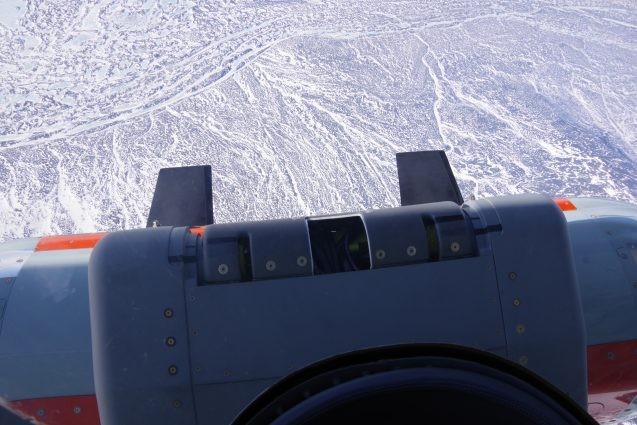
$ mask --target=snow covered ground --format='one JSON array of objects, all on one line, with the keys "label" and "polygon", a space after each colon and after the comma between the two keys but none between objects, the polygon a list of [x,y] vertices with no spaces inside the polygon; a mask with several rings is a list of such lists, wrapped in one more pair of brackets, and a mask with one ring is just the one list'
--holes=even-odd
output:
[{"label": "snow covered ground", "polygon": [[212,164],[216,219],[222,222],[340,212],[399,205],[399,195],[394,154],[403,150],[445,149],[465,197],[528,192],[605,197],[637,203],[637,5],[632,1],[529,1],[525,2],[427,1],[241,1],[3,0],[0,4],[0,240],[26,236],[143,227],[160,167]]}]

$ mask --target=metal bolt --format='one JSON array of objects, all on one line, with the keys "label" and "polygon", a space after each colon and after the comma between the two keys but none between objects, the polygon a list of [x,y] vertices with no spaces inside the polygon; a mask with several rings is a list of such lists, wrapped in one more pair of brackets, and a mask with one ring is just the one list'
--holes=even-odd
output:
[{"label": "metal bolt", "polygon": [[230,371],[226,371],[228,370],[224,371],[224,376],[229,377],[230,375]]},{"label": "metal bolt", "polygon": [[180,408],[182,407],[182,403],[181,401],[176,399],[177,400],[174,400],[172,404],[174,405],[172,406],[176,408]]},{"label": "metal bolt", "polygon": [[454,253],[455,253],[459,252],[461,247],[459,243],[457,242],[452,242],[450,246],[450,250]]},{"label": "metal bolt", "polygon": [[513,300],[513,305],[517,307],[518,305],[519,307],[521,303],[519,299],[517,299],[517,298]]},{"label": "metal bolt", "polygon": [[523,324],[519,324],[518,326],[517,324],[516,330],[518,334],[523,334],[525,331],[525,326]]},{"label": "metal bolt", "polygon": [[197,299],[195,297],[194,295],[190,295],[189,298],[190,301],[193,302]]},{"label": "metal bolt", "polygon": [[167,307],[164,311],[164,317],[169,318],[173,317],[174,313],[172,309],[168,308]]},{"label": "metal bolt", "polygon": [[515,272],[511,272],[508,274],[508,278],[511,280],[516,280],[517,278],[517,274]]},{"label": "metal bolt", "polygon": [[528,363],[528,357],[526,356],[521,356],[519,359],[519,363],[524,366],[526,366]]},{"label": "metal bolt", "polygon": [[194,370],[196,373],[200,373],[202,370],[200,366],[196,366],[194,369]]},{"label": "metal bolt", "polygon": [[384,250],[380,249],[376,251],[376,255],[375,253],[377,259],[382,260],[386,257],[386,254]]},{"label": "metal bolt", "polygon": [[265,267],[267,271],[273,271],[276,269],[276,265],[275,261],[271,260],[270,260],[266,262]]},{"label": "metal bolt", "polygon": [[178,373],[178,369],[176,365],[171,365],[170,367],[169,365],[168,371],[170,375],[176,375]]},{"label": "metal bolt", "polygon": [[41,417],[45,415],[45,410],[41,408],[36,411],[36,415]]},{"label": "metal bolt", "polygon": [[417,251],[415,246],[408,246],[406,251],[407,255],[411,257],[415,256]]},{"label": "metal bolt", "polygon": [[614,360],[615,356],[616,355],[612,352],[608,352],[607,354],[607,358],[610,360]]},{"label": "metal bolt", "polygon": [[218,270],[219,274],[224,275],[225,275],[228,273],[229,269],[227,264],[221,264],[218,266]]},{"label": "metal bolt", "polygon": [[80,406],[76,406],[73,408],[73,412],[76,414],[80,414],[81,412],[81,408]]},{"label": "metal bolt", "polygon": [[297,265],[300,267],[305,267],[307,264],[307,258],[304,256],[299,256],[297,259]]},{"label": "metal bolt", "polygon": [[198,330],[193,330],[192,333],[193,336],[198,336]]},{"label": "metal bolt", "polygon": [[176,345],[176,339],[173,337],[167,337],[165,341],[166,345],[170,347],[172,347]]}]

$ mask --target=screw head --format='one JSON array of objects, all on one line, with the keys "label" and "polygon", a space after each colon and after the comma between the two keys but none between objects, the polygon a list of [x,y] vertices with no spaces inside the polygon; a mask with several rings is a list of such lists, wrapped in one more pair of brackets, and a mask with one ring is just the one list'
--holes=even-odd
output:
[{"label": "screw head", "polygon": [[519,359],[519,363],[524,366],[526,366],[528,363],[528,357],[526,356],[521,356]]},{"label": "screw head", "polygon": [[180,408],[182,407],[182,403],[181,401],[176,399],[177,400],[174,400],[172,404],[174,408]]},{"label": "screw head", "polygon": [[80,406],[76,406],[73,408],[73,412],[76,414],[80,414],[81,412],[81,408]]},{"label": "screw head", "polygon": [[511,272],[508,274],[508,278],[511,280],[516,280],[517,278],[517,273],[513,272]]},{"label": "screw head", "polygon": [[174,347],[176,344],[176,339],[173,337],[167,337],[165,341],[166,345],[170,347]]},{"label": "screw head", "polygon": [[518,305],[519,307],[521,303],[519,299],[517,299],[517,298],[513,300],[513,305],[517,307]]},{"label": "screw head", "polygon": [[172,318],[174,314],[173,310],[169,308],[166,308],[164,311],[164,317],[168,318]]},{"label": "screw head", "polygon": [[411,257],[415,256],[417,251],[415,246],[408,246],[406,250],[407,255]]},{"label": "screw head", "polygon": [[273,271],[276,269],[276,265],[275,261],[271,260],[270,260],[266,262],[265,267],[267,271]]},{"label": "screw head", "polygon": [[386,256],[386,252],[384,250],[380,249],[376,251],[375,255],[378,260],[383,260]]},{"label": "screw head", "polygon": [[36,415],[42,417],[45,415],[45,410],[42,408],[38,409],[37,408]]},{"label": "screw head", "polygon": [[459,243],[454,241],[455,242],[452,242],[450,246],[450,250],[454,253],[458,253],[459,252],[461,247]]},{"label": "screw head", "polygon": [[525,326],[523,324],[519,324],[516,326],[516,330],[518,334],[523,334],[525,331]]},{"label": "screw head", "polygon": [[229,269],[228,265],[226,264],[220,264],[218,267],[218,273],[222,275],[226,275],[228,273]]},{"label": "screw head", "polygon": [[176,375],[178,373],[178,369],[176,365],[170,365],[168,369],[168,373],[171,375]]},{"label": "screw head", "polygon": [[299,256],[297,259],[297,265],[300,267],[304,267],[306,266],[308,261],[306,257],[304,256]]}]

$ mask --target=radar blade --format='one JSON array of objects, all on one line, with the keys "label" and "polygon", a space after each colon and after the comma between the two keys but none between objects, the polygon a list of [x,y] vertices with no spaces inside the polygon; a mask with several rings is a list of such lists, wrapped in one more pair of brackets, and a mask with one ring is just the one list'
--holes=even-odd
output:
[{"label": "radar blade", "polygon": [[421,151],[419,152],[412,152],[398,153],[396,156],[400,188],[401,206],[444,201],[451,201],[460,205],[464,202],[447,158],[444,151]]},{"label": "radar blade", "polygon": [[160,170],[146,227],[169,226],[199,226],[213,223],[213,213],[211,167],[207,166],[198,166],[171,168],[165,168]]}]

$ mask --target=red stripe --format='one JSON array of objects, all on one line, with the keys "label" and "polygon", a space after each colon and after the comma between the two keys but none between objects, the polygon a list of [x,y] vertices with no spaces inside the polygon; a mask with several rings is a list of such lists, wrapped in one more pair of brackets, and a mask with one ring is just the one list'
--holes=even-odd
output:
[{"label": "red stripe", "polygon": [[43,398],[13,401],[8,402],[7,406],[11,411],[24,419],[29,420],[38,425],[98,425],[100,424],[96,399],[95,395],[86,395],[82,396],[74,396]]},{"label": "red stripe", "polygon": [[107,233],[97,233],[93,234],[68,235],[58,236],[53,236],[43,237],[36,246],[35,251],[67,250],[71,249],[94,248],[95,246]]},{"label": "red stripe", "polygon": [[589,346],[587,350],[588,358],[588,380],[589,404],[595,403],[596,410],[594,416],[598,421],[611,419],[617,414],[622,412],[637,395],[637,340],[595,345]]}]

